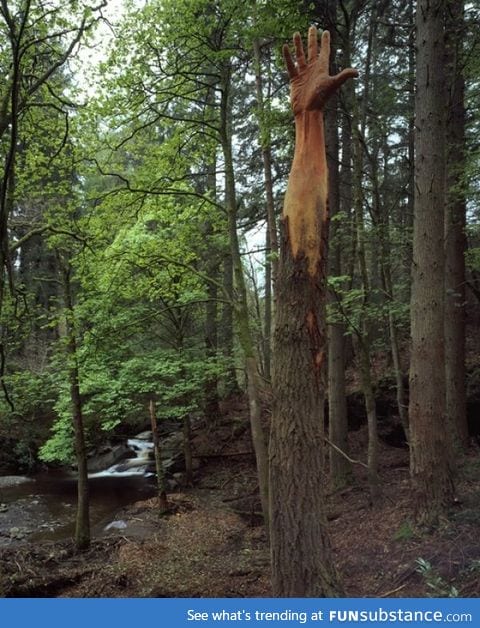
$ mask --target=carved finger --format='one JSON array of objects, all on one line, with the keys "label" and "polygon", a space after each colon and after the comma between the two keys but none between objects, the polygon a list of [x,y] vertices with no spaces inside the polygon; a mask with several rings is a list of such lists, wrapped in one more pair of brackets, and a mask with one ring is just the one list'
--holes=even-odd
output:
[{"label": "carved finger", "polygon": [[286,43],[283,47],[283,55],[285,63],[290,79],[294,79],[298,74],[298,72],[290,52],[289,47]]},{"label": "carved finger", "polygon": [[317,30],[315,26],[310,26],[308,33],[308,63],[312,62],[316,60],[318,55],[318,37]]},{"label": "carved finger", "polygon": [[319,57],[320,69],[328,74],[329,67],[330,51],[330,35],[329,31],[325,31],[322,33],[321,44],[321,48]]},{"label": "carved finger", "polygon": [[303,71],[306,67],[306,63],[303,45],[300,33],[295,33],[293,38],[296,54],[296,58],[299,71]]}]

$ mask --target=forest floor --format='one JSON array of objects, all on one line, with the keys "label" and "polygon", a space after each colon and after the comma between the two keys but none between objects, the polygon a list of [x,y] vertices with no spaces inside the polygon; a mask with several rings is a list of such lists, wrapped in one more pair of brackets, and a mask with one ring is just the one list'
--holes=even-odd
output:
[{"label": "forest floor", "polygon": [[[155,498],[138,502],[118,513],[116,518],[127,522],[127,528],[110,531],[94,539],[89,550],[76,553],[71,541],[24,543],[0,550],[0,585],[6,597],[271,597],[268,549],[265,532],[260,520],[254,462],[247,423],[240,408],[235,408],[236,418],[227,420],[213,432],[199,431],[194,441],[195,449],[203,462],[194,485],[169,496],[172,507],[170,515],[159,517]],[[436,529],[419,529],[413,524],[407,449],[381,444],[381,470],[382,498],[375,508],[371,508],[364,468],[355,464],[352,486],[328,495],[328,516],[335,559],[349,597],[440,597],[445,596],[476,597],[480,595],[480,451],[476,446],[465,459],[457,484],[458,501],[454,509]],[[352,457],[361,459],[366,446],[366,434],[363,428],[352,434]]]}]

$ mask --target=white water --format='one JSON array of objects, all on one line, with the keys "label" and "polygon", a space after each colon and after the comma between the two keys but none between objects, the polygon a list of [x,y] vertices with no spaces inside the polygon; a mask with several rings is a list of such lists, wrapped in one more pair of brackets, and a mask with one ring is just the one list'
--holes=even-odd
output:
[{"label": "white water", "polygon": [[145,440],[132,438],[127,440],[127,445],[135,456],[131,458],[122,461],[112,466],[105,470],[90,474],[88,478],[109,477],[149,476],[154,474],[148,472],[148,468],[152,462],[150,455],[153,450],[153,443]]}]

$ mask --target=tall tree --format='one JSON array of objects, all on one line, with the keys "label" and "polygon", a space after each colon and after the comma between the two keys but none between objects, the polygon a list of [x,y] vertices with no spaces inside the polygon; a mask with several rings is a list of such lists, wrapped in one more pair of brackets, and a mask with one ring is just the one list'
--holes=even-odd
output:
[{"label": "tall tree", "polygon": [[[346,333],[345,326],[341,320],[330,321],[328,328],[328,401],[329,437],[332,444],[344,453],[348,453],[348,427],[345,373],[346,357]],[[343,225],[339,219],[340,209],[340,177],[339,124],[339,99],[335,93],[328,103],[325,113],[325,137],[329,187],[328,204],[331,222],[328,267],[328,275],[336,277],[342,275],[342,239]],[[332,447],[329,454],[330,479],[334,488],[341,488],[351,480],[351,466],[347,458],[336,449]],[[330,0],[325,4],[316,2],[315,13],[321,23],[324,23],[331,34],[331,46],[333,51],[337,50],[339,38],[337,26],[337,0]],[[330,74],[336,74],[338,64],[336,58],[332,57],[330,64]],[[331,290],[330,299],[333,304],[336,299],[335,293]]]},{"label": "tall tree", "polygon": [[283,208],[283,230],[277,282],[277,301],[274,339],[273,400],[270,448],[270,498],[272,574],[274,595],[299,597],[338,596],[342,590],[333,564],[327,531],[324,494],[325,482],[323,459],[326,340],[325,308],[326,294],[326,252],[328,234],[327,179],[323,111],[328,98],[349,78],[357,75],[356,70],[346,69],[335,76],[329,76],[330,37],[328,31],[323,32],[321,49],[318,55],[317,29],[311,26],[308,36],[308,61],[305,57],[300,33],[295,34],[296,65],[292,59],[288,46],[284,46],[284,56],[291,82],[291,102],[295,119],[296,138],[295,152]]},{"label": "tall tree", "polygon": [[445,413],[444,326],[444,232],[445,174],[445,92],[444,37],[445,0],[418,0],[416,17],[417,57],[417,85],[415,103],[415,198],[411,308],[411,333],[410,396],[409,400],[411,473],[418,519],[422,522],[435,522],[453,499],[453,486],[447,451],[447,429]]},{"label": "tall tree", "polygon": [[466,386],[465,341],[466,330],[465,299],[466,206],[464,176],[466,163],[465,142],[465,90],[463,45],[465,32],[464,17],[464,2],[457,0],[447,0],[446,26],[447,116],[446,122],[447,162],[446,184],[447,201],[445,211],[445,347],[446,409],[448,430],[452,437],[453,450],[457,453],[468,446],[469,438],[466,414]]},{"label": "tall tree", "polygon": [[69,260],[60,259],[64,297],[66,341],[71,404],[77,469],[77,507],[75,533],[75,544],[78,550],[88,549],[90,543],[89,487],[88,480],[87,458],[80,385],[77,338],[74,304],[72,290],[71,273],[72,269]]},{"label": "tall tree", "polygon": [[[11,258],[11,233],[10,224],[16,203],[17,157],[22,141],[22,126],[28,112],[37,106],[63,112],[70,104],[67,96],[58,89],[55,79],[85,35],[100,20],[102,8],[106,5],[106,0],[101,0],[97,6],[80,5],[62,0],[53,5],[36,0],[1,0],[0,5],[0,73],[4,78],[0,90],[0,317],[3,309],[6,284],[13,294],[14,283],[13,278],[15,266]],[[6,332],[0,324],[0,385],[9,404],[14,409],[5,384],[6,366]],[[25,243],[32,234],[24,233],[22,238]],[[30,139],[33,145],[36,138],[35,133]],[[33,234],[38,234],[38,230],[33,228]],[[68,124],[65,139],[68,134]]]}]

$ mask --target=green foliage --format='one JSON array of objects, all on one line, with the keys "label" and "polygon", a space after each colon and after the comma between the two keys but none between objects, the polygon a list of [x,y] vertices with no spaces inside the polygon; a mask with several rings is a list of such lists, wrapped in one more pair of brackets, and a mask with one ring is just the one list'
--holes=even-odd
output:
[{"label": "green foliage", "polygon": [[[15,408],[15,414],[29,419],[33,421],[40,415],[43,409],[49,407],[55,398],[55,389],[58,382],[54,374],[50,371],[44,371],[39,373],[35,373],[27,371],[19,371],[5,377],[5,382],[8,388],[10,396],[14,402]],[[1,406],[2,410],[0,416],[8,417],[8,412],[5,406]],[[5,404],[4,399],[0,403]]]},{"label": "green foliage", "polygon": [[447,597],[451,598],[458,597],[459,594],[457,589],[453,585],[449,585],[440,575],[430,562],[422,558],[415,559],[417,565],[416,570],[424,580],[426,585],[431,592],[431,597]]},{"label": "green foliage", "polygon": [[[72,419],[70,409],[65,409],[63,403],[60,401],[56,408],[57,412],[61,412],[52,429],[52,435],[43,445],[39,451],[39,458],[46,462],[58,462],[66,464],[72,463],[74,459],[74,440]],[[64,395],[63,399],[67,398]]]},{"label": "green foliage", "polygon": [[347,334],[361,333],[362,325],[367,322],[378,327],[380,320],[387,329],[389,315],[393,316],[398,328],[408,329],[409,319],[409,305],[399,300],[393,299],[385,299],[384,293],[380,290],[371,289],[368,294],[363,287],[351,287],[351,278],[347,276],[329,276],[328,285],[335,297],[327,306],[327,315],[329,323],[341,323],[345,325]]}]

